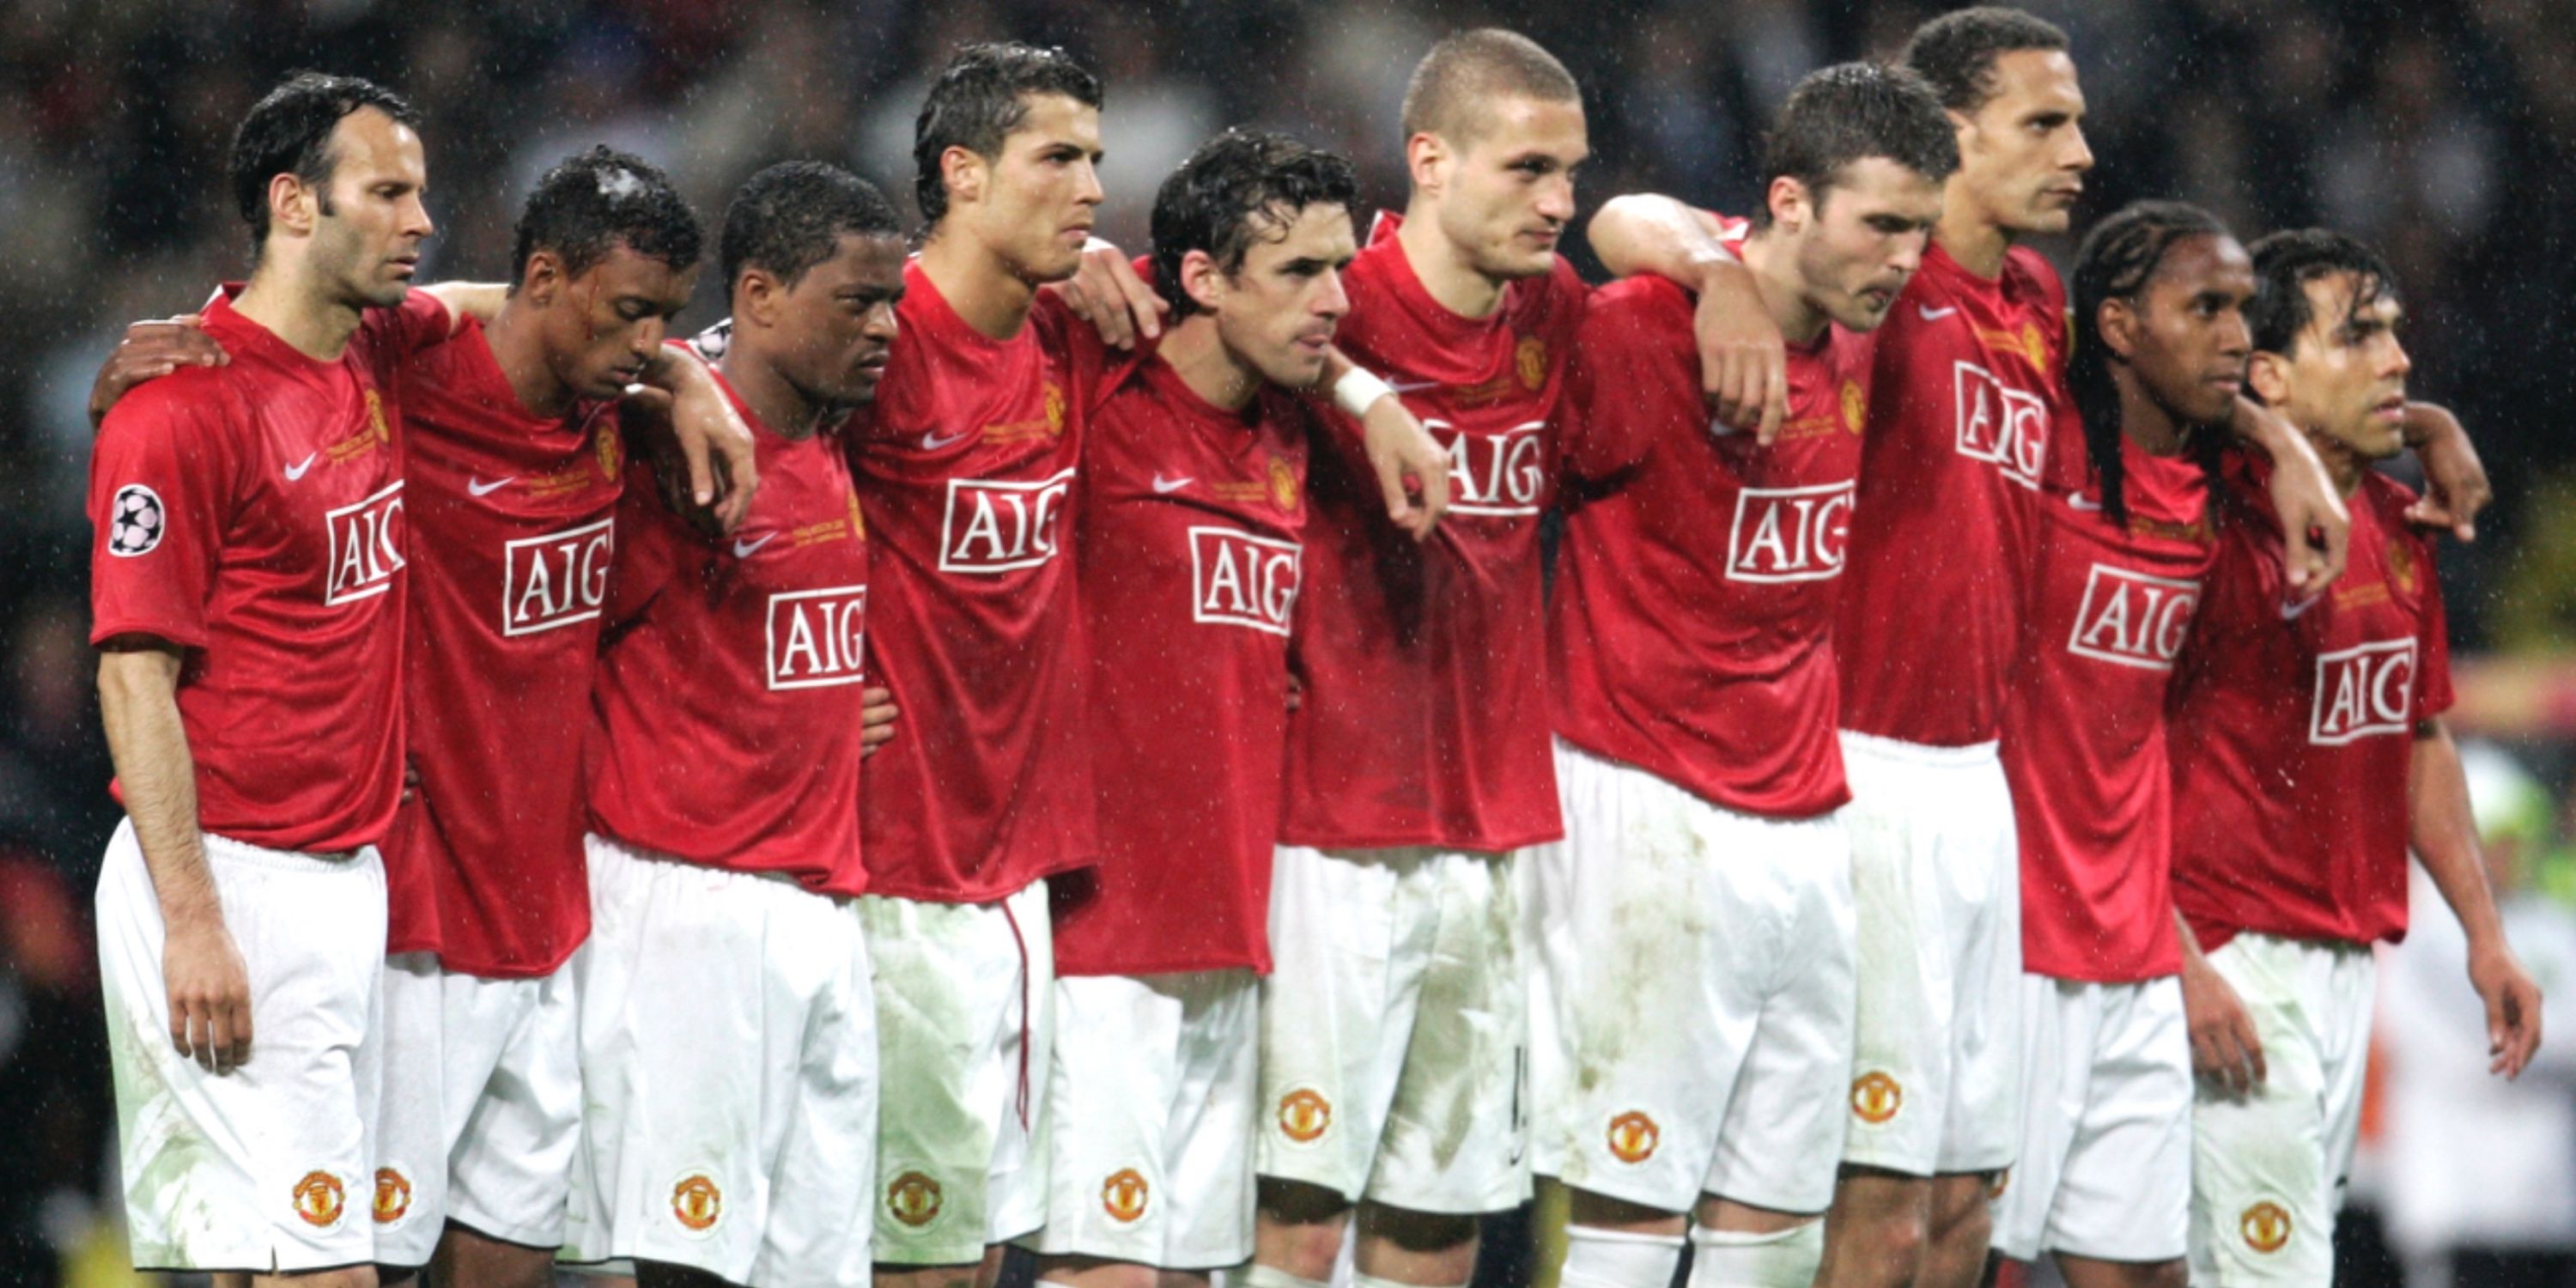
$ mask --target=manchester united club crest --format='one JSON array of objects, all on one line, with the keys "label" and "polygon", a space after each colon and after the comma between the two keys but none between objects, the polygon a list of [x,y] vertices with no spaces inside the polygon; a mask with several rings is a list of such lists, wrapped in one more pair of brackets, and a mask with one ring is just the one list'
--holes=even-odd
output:
[{"label": "manchester united club crest", "polygon": [[385,414],[382,399],[378,391],[371,388],[364,391],[365,405],[369,423],[368,431],[378,444],[390,444],[389,423]]},{"label": "manchester united club crest", "polygon": [[1292,512],[1297,509],[1299,502],[1299,488],[1296,475],[1286,461],[1273,457],[1269,460],[1267,475],[1271,500],[1279,510]]},{"label": "manchester united club crest", "polygon": [[1516,374],[1526,390],[1536,391],[1545,383],[1547,356],[1545,342],[1537,336],[1523,337],[1515,347],[1514,359]]},{"label": "manchester united club crest", "polygon": [[909,1170],[899,1175],[887,1188],[886,1203],[888,1214],[907,1227],[917,1229],[930,1225],[941,1213],[944,1200],[943,1189],[935,1179],[918,1170]]},{"label": "manchester united club crest", "polygon": [[623,463],[622,442],[613,416],[601,416],[594,437],[594,455],[603,481],[614,482],[619,479]]},{"label": "manchester united club crest", "polygon": [[1653,1156],[1660,1142],[1660,1128],[1650,1116],[1641,1111],[1629,1111],[1618,1115],[1611,1120],[1607,1130],[1607,1145],[1612,1155],[1621,1162],[1633,1165],[1643,1163]]},{"label": "manchester united club crest", "polygon": [[2276,1202],[2264,1201],[2248,1207],[2240,1216],[2240,1232],[2249,1249],[2261,1254],[2272,1254],[2285,1247],[2293,1232],[2293,1222],[2288,1212]]},{"label": "manchester united club crest", "polygon": [[1856,381],[1847,380],[1842,383],[1839,397],[1840,411],[1844,429],[1855,436],[1862,433],[1867,418],[1868,402],[1866,390]]},{"label": "manchester united club crest", "polygon": [[670,1198],[670,1208],[673,1218],[684,1231],[692,1235],[703,1235],[713,1230],[723,1217],[723,1197],[721,1189],[706,1171],[693,1171],[681,1177],[674,1183]]},{"label": "manchester united club crest", "polygon": [[1062,387],[1050,381],[1044,387],[1044,414],[1047,432],[1051,436],[1061,436],[1065,430],[1067,415],[1067,399]]},{"label": "manchester united club crest", "polygon": [[1901,1108],[1903,1097],[1902,1087],[1892,1076],[1880,1071],[1873,1071],[1855,1080],[1850,1092],[1850,1105],[1855,1115],[1865,1122],[1875,1125],[1886,1123],[1895,1117]]},{"label": "manchester united club crest", "polygon": [[2417,561],[2412,547],[2402,535],[2389,538],[2386,553],[2389,580],[2398,594],[2412,596],[2417,588]]},{"label": "manchester united club crest", "polygon": [[380,1225],[398,1224],[408,1212],[413,1198],[413,1185],[398,1168],[382,1167],[375,1172],[372,1214],[374,1222]]},{"label": "manchester united club crest", "polygon": [[1145,1214],[1149,1197],[1149,1186],[1140,1173],[1131,1167],[1114,1172],[1103,1183],[1101,1196],[1104,1212],[1122,1224],[1132,1224]]},{"label": "manchester united club crest", "polygon": [[324,1170],[314,1170],[305,1174],[291,1189],[291,1202],[297,1217],[309,1226],[324,1229],[336,1228],[345,1212],[345,1187],[339,1178]]},{"label": "manchester united club crest", "polygon": [[1278,1104],[1277,1123],[1282,1133],[1293,1143],[1309,1144],[1319,1140],[1329,1128],[1332,1118],[1330,1101],[1312,1088],[1297,1088],[1283,1096]]}]

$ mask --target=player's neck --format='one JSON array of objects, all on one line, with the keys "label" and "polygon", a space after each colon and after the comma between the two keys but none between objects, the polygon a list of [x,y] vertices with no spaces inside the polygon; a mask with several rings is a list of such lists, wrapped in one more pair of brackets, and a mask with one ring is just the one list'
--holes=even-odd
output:
[{"label": "player's neck", "polygon": [[1795,251],[1765,229],[1751,233],[1743,243],[1745,266],[1751,270],[1760,299],[1785,340],[1791,345],[1809,345],[1825,332],[1830,318],[1809,303],[1797,268]]},{"label": "player's neck", "polygon": [[1499,308],[1508,280],[1495,278],[1475,267],[1464,250],[1451,241],[1440,227],[1437,211],[1416,195],[1396,236],[1410,268],[1432,298],[1448,310],[1468,318],[1484,318]]},{"label": "player's neck", "polygon": [[2176,455],[2182,450],[2185,436],[2183,426],[2135,380],[2129,377],[2126,368],[2114,368],[2120,403],[2120,422],[2123,434],[2148,454],[2161,457]]},{"label": "player's neck", "polygon": [[1946,254],[1972,275],[1990,280],[2000,277],[2008,253],[2014,243],[2011,231],[1970,205],[1954,183],[1934,232],[1934,240]]},{"label": "player's neck", "polygon": [[758,344],[745,345],[739,323],[733,344],[714,366],[757,423],[780,437],[800,442],[817,434],[829,409],[808,397],[760,354]]},{"label": "player's neck", "polygon": [[2369,466],[2367,461],[2334,436],[2309,428],[2307,436],[2326,472],[2335,485],[2340,497],[2348,499],[2357,491]]},{"label": "player's neck", "polygon": [[575,402],[574,391],[557,375],[547,356],[535,317],[519,295],[510,296],[483,331],[494,358],[522,410],[532,417],[543,420],[557,419],[569,413]]},{"label": "player's neck", "polygon": [[362,320],[360,308],[337,295],[308,271],[302,260],[273,250],[260,264],[232,305],[234,311],[271,332],[287,345],[320,362],[337,361]]},{"label": "player's neck", "polygon": [[1241,361],[1223,342],[1214,317],[1200,312],[1170,327],[1160,345],[1159,354],[1190,389],[1209,404],[1231,411],[1240,411],[1253,400],[1263,380],[1259,373]]},{"label": "player's neck", "polygon": [[920,250],[920,266],[947,305],[971,328],[994,341],[1016,338],[1035,300],[1036,286],[1017,275],[1000,257],[965,233],[935,231]]}]

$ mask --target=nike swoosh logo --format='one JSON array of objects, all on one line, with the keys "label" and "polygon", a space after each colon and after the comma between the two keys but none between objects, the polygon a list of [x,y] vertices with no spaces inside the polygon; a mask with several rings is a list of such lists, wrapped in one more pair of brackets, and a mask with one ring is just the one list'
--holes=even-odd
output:
[{"label": "nike swoosh logo", "polygon": [[738,559],[747,557],[773,540],[779,534],[772,532],[754,540],[736,539],[732,546],[733,555]]},{"label": "nike swoosh logo", "polygon": [[945,437],[940,436],[933,431],[924,435],[920,443],[924,451],[937,451],[972,436],[975,431],[968,431]]},{"label": "nike swoosh logo", "polygon": [[2103,503],[2086,495],[2078,493],[2069,495],[2068,504],[2075,510],[2087,512],[2101,512],[2104,508]]},{"label": "nike swoosh logo", "polygon": [[1168,480],[1157,474],[1152,481],[1153,490],[1159,494],[1168,494],[1179,490],[1194,481],[1194,475]]},{"label": "nike swoosh logo", "polygon": [[1945,307],[1937,310],[1927,306],[1918,305],[1918,311],[1922,319],[1926,321],[1935,321],[1958,312],[1956,306]]},{"label": "nike swoosh logo", "polygon": [[2285,603],[2280,607],[2281,619],[2286,622],[2294,621],[2325,598],[2325,593],[2321,592],[2294,603]]},{"label": "nike swoosh logo", "polygon": [[469,478],[468,491],[476,497],[486,496],[516,480],[516,476],[509,476],[486,484],[478,478]]},{"label": "nike swoosh logo", "polygon": [[288,481],[299,481],[308,471],[318,457],[318,452],[310,455],[299,463],[285,466],[283,472]]}]

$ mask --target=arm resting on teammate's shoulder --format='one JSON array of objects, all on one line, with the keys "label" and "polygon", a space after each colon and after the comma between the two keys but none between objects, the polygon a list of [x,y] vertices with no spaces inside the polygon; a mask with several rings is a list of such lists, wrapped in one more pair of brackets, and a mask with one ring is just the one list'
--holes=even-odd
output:
[{"label": "arm resting on teammate's shoulder", "polygon": [[2331,584],[2344,571],[2349,547],[2349,514],[2329,473],[2303,434],[2277,413],[2240,395],[2229,426],[2239,439],[2260,449],[2272,460],[2271,499],[2282,526],[2289,589],[2312,595]]},{"label": "arm resting on teammate's shoulder", "polygon": [[105,360],[93,383],[88,410],[93,431],[98,431],[110,409],[134,386],[170,373],[183,366],[220,366],[229,364],[229,354],[202,328],[200,315],[188,314],[165,319],[149,319],[132,322],[115,350]]},{"label": "arm resting on teammate's shoulder", "polygon": [[177,645],[148,636],[117,636],[102,644],[99,684],[103,725],[124,799],[165,925],[164,971],[170,1002],[169,1028],[175,1047],[212,1070],[223,1072],[247,1059],[252,1038],[247,971],[226,927],[223,908],[207,864],[198,823],[193,761],[177,704],[177,688],[184,657]]},{"label": "arm resting on teammate's shoulder", "polygon": [[[1390,390],[1377,396],[1356,418],[1361,430],[1365,453],[1387,504],[1389,518],[1416,541],[1426,539],[1436,528],[1450,503],[1449,455]],[[1359,369],[1336,347],[1329,347],[1318,391],[1330,396],[1343,377]]]},{"label": "arm resting on teammate's shoulder", "polygon": [[669,394],[668,414],[650,421],[670,436],[684,465],[693,504],[709,511],[720,532],[730,533],[742,524],[759,482],[753,437],[708,369],[707,362],[686,346],[662,346],[643,375],[644,384]]},{"label": "arm resting on teammate's shoulder", "polygon": [[1785,416],[1787,383],[1785,339],[1761,299],[1750,270],[1723,244],[1714,218],[1671,197],[1631,193],[1611,200],[1592,219],[1586,236],[1606,267],[1621,278],[1651,272],[1690,289],[1697,298],[1694,333],[1701,360],[1703,391],[1721,423],[1755,431],[1761,445],[1772,443]]},{"label": "arm resting on teammate's shoulder", "polygon": [[1706,213],[1668,196],[1638,193],[1613,197],[1594,215],[1586,230],[1587,239],[1605,267],[1618,278],[1652,272],[1688,286],[1696,284],[1712,264],[1736,262],[1719,238],[1717,221]]},{"label": "arm resting on teammate's shoulder", "polygon": [[2517,1077],[2541,1040],[2541,993],[2508,944],[2483,863],[2458,748],[2446,726],[2437,718],[2418,723],[2409,770],[2409,845],[2465,932],[2470,980],[2487,1007],[2492,1071]]},{"label": "arm resting on teammate's shoulder", "polygon": [[489,324],[507,301],[509,287],[504,283],[441,282],[417,288],[446,306],[449,314],[450,333],[459,328],[466,317]]},{"label": "arm resting on teammate's shoulder", "polygon": [[2425,495],[2409,508],[2407,519],[2422,527],[2448,529],[2462,543],[2475,540],[2475,519],[2492,499],[2492,485],[2473,443],[2459,419],[2444,406],[2410,401],[2405,407],[2404,435],[2424,470],[2427,484]]}]

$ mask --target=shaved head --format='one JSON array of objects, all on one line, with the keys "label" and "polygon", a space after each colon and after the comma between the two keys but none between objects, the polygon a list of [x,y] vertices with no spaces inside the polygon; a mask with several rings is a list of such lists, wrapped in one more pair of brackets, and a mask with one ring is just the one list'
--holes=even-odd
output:
[{"label": "shaved head", "polygon": [[1432,133],[1461,148],[1471,142],[1490,117],[1489,106],[1503,96],[1579,104],[1581,92],[1575,80],[1555,57],[1524,35],[1498,28],[1481,28],[1454,34],[1437,43],[1423,58],[1412,75],[1403,104],[1401,122],[1405,138]]}]

